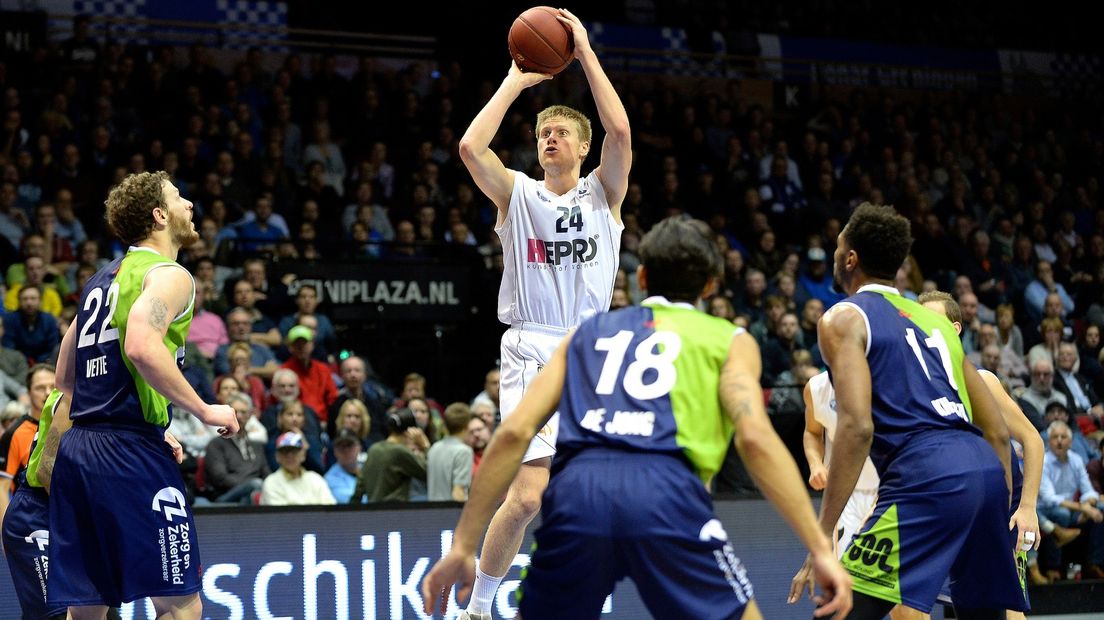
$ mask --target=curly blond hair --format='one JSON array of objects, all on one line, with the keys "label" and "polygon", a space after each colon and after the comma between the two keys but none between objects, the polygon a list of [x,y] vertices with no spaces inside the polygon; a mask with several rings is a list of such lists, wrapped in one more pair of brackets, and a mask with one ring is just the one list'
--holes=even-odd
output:
[{"label": "curly blond hair", "polygon": [[120,241],[128,245],[133,245],[147,238],[153,229],[152,209],[166,206],[163,190],[163,182],[171,180],[165,171],[130,174],[111,190],[105,203],[107,224]]}]

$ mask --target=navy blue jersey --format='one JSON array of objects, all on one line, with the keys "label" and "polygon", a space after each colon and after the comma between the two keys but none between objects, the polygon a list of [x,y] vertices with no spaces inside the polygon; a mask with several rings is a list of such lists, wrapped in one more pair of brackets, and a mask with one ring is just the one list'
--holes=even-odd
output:
[{"label": "navy blue jersey", "polygon": [[[156,268],[167,266],[180,268],[174,261],[145,248],[133,248],[123,258],[115,260],[92,276],[84,286],[76,318],[76,378],[70,416],[76,422],[108,421],[128,423],[147,422],[166,429],[171,418],[171,406],[166,398],[155,391],[136,370],[125,354],[126,327],[130,311],[143,289],[147,277],[157,277]],[[192,316],[192,304],[170,323],[164,342],[169,351],[175,354],[178,365],[183,365],[184,343]]]},{"label": "navy blue jersey", "polygon": [[[884,476],[890,463],[915,436],[932,431],[953,430],[981,435],[981,431],[971,423],[972,414],[962,369],[964,354],[953,326],[946,318],[898,294],[895,288],[868,284],[842,303],[858,308],[865,316],[868,326],[867,360],[870,370],[874,433],[870,456],[880,476]],[[847,372],[836,367],[835,372]]]},{"label": "navy blue jersey", "polygon": [[567,371],[560,407],[558,450],[569,452],[588,447],[608,447],[637,451],[684,455],[704,481],[708,481],[720,467],[733,434],[733,425],[720,406],[718,387],[720,373],[732,339],[738,328],[729,322],[705,314],[686,304],[672,304],[658,297],[646,300],[643,305],[601,314],[584,322],[573,336],[568,350]]}]

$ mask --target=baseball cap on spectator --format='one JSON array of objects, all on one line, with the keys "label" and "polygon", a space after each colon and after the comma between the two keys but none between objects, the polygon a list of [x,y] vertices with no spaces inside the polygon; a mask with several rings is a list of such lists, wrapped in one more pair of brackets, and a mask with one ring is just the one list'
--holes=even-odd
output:
[{"label": "baseball cap on spectator", "polygon": [[277,438],[275,446],[277,450],[286,448],[299,449],[304,447],[303,437],[298,433],[293,431],[289,431],[282,434]]},{"label": "baseball cap on spectator", "polygon": [[340,431],[332,443],[335,447],[343,445],[351,445],[359,443],[359,438],[352,430],[345,428]]},{"label": "baseball cap on spectator", "polygon": [[313,340],[313,332],[310,327],[303,325],[296,325],[289,330],[287,338],[287,343],[290,344],[300,339],[311,341]]},{"label": "baseball cap on spectator", "polygon": [[811,261],[818,262],[826,260],[826,253],[824,249],[819,247],[810,247],[807,253],[807,259]]}]

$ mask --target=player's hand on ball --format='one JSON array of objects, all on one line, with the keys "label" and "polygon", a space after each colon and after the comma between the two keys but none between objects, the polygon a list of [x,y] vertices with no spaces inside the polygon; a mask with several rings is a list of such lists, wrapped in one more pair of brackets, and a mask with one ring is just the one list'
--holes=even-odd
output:
[{"label": "player's hand on ball", "polygon": [[556,18],[571,29],[574,42],[576,58],[580,51],[589,52],[591,49],[587,32],[579,18],[566,9],[560,8],[560,15]]},{"label": "player's hand on ball", "polygon": [[528,88],[546,80],[552,79],[552,75],[543,73],[527,72],[523,72],[518,66],[516,62],[512,62],[508,77],[518,82],[522,88]]},{"label": "player's hand on ball", "polygon": [[449,600],[449,592],[454,584],[458,584],[456,600],[458,604],[464,604],[470,596],[475,581],[475,561],[472,555],[459,553],[455,548],[435,564],[431,571],[424,578],[421,589],[424,603],[424,612],[431,615],[437,612],[439,603],[439,609],[442,614],[446,613]]},{"label": "player's hand on ball", "polygon": [[814,577],[821,590],[822,594],[814,596],[813,600],[817,606],[813,617],[826,617],[830,615],[833,620],[841,620],[847,616],[852,607],[852,584],[850,576],[844,569],[832,550],[811,556]]}]

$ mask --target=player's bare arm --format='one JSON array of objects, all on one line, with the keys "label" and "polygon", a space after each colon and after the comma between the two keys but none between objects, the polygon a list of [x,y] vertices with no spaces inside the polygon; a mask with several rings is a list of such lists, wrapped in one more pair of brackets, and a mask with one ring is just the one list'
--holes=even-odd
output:
[{"label": "player's bare arm", "polygon": [[832,369],[836,396],[838,420],[831,453],[832,467],[829,471],[820,514],[821,529],[826,533],[832,532],[854,488],[869,452],[873,436],[873,425],[871,407],[871,377],[866,355],[867,329],[863,316],[855,308],[845,305],[837,305],[824,315],[818,325],[818,338],[824,359]]},{"label": "player's bare arm", "polygon": [[809,485],[815,490],[823,490],[827,482],[827,469],[824,463],[825,450],[824,427],[815,419],[812,400],[811,385],[807,382],[802,392],[805,410],[805,426],[802,439],[804,452],[810,469]]},{"label": "player's bare arm", "polygon": [[156,269],[147,279],[145,287],[131,309],[127,322],[125,341],[125,353],[142,377],[156,390],[174,403],[189,411],[206,424],[223,428],[220,433],[231,435],[237,432],[238,424],[233,409],[225,405],[209,405],[203,401],[187,381],[176,365],[173,353],[166,348],[164,340],[170,325],[191,303],[193,283],[189,274],[182,269],[174,268]]},{"label": "player's bare arm", "polygon": [[998,378],[990,373],[979,373],[995,399],[1009,431],[1010,436],[1023,446],[1023,485],[1020,502],[1009,524],[1009,529],[1019,527],[1019,543],[1023,544],[1025,532],[1034,532],[1033,548],[1037,549],[1041,539],[1036,509],[1039,488],[1041,480],[1045,447],[1040,435],[1023,413],[1019,406],[1004,389]]},{"label": "player's bare arm", "polygon": [[1001,462],[1005,472],[1005,480],[1008,490],[1012,489],[1012,482],[1010,460],[1010,439],[1009,432],[996,401],[974,366],[968,359],[963,358],[962,368],[972,411],[973,421],[982,431],[985,439],[993,448]]},{"label": "player's bare arm", "polygon": [[60,343],[55,376],[55,387],[71,398],[74,390],[76,377],[76,334],[77,322],[72,320]]},{"label": "player's bare arm", "polygon": [[815,578],[826,595],[816,600],[818,607],[814,615],[821,617],[833,614],[833,618],[844,618],[851,607],[851,582],[835,556],[827,536],[818,529],[811,502],[801,482],[799,471],[791,455],[775,432],[765,412],[760,384],[761,362],[759,348],[752,336],[744,333],[734,337],[729,349],[728,359],[722,369],[719,386],[719,395],[722,405],[735,426],[735,445],[749,472],[764,495],[774,506],[810,552]]},{"label": "player's bare arm", "polygon": [[495,204],[499,211],[498,224],[504,221],[508,209],[513,186],[513,172],[508,170],[489,146],[510,106],[524,89],[551,78],[549,74],[523,73],[515,63],[511,63],[510,70],[498,89],[480,112],[475,117],[460,141],[459,150],[462,161],[480,190]]},{"label": "player's bare arm", "polygon": [[517,473],[523,456],[532,439],[551,417],[559,404],[566,372],[566,352],[572,337],[568,336],[560,343],[548,364],[536,377],[517,408],[496,431],[486,450],[478,472],[473,481],[469,497],[456,527],[452,546],[448,554],[437,563],[423,581],[422,590],[425,612],[432,614],[440,601],[443,614],[449,587],[458,582],[457,601],[468,599],[474,580],[474,555],[483,533],[499,502]]},{"label": "player's bare arm", "polygon": [[52,474],[61,438],[72,425],[70,417],[71,398],[63,393],[56,406],[40,458],[37,476],[44,489],[49,493],[52,479]]},{"label": "player's bare arm", "polygon": [[558,19],[572,30],[575,48],[574,53],[584,71],[594,98],[600,121],[606,133],[602,146],[600,162],[596,172],[604,187],[608,203],[616,221],[620,223],[620,207],[628,189],[628,177],[632,159],[631,146],[631,131],[628,116],[619,97],[590,45],[587,32],[578,17],[565,9],[560,9],[561,13]]}]

